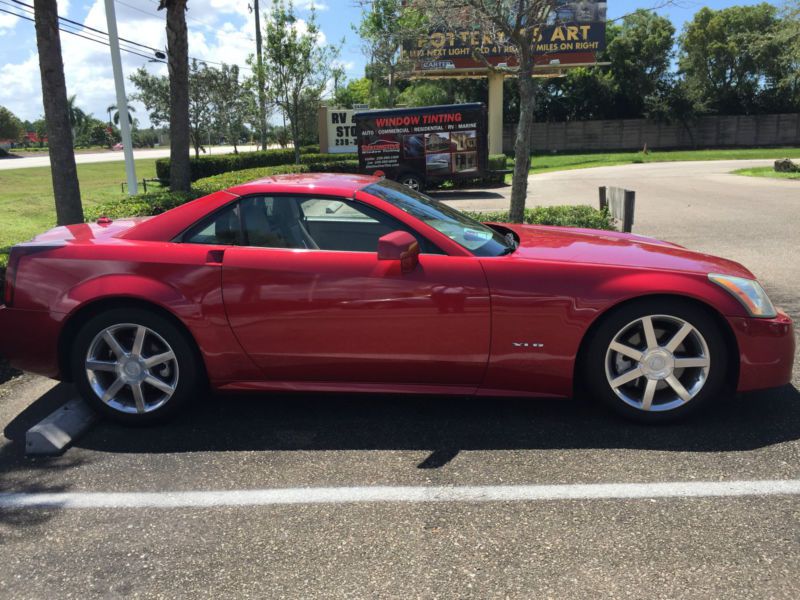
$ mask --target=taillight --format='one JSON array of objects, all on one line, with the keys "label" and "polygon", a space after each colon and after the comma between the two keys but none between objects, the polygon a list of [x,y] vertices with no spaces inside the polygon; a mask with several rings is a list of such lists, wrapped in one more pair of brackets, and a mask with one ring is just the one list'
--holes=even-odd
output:
[{"label": "taillight", "polygon": [[11,306],[13,302],[17,269],[22,253],[19,248],[12,248],[10,253],[5,276],[5,281],[3,297],[4,304],[7,306]]}]

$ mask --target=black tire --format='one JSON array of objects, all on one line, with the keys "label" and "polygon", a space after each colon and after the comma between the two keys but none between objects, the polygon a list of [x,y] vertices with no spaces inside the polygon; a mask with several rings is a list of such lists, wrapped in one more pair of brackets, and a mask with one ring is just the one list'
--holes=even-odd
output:
[{"label": "black tire", "polygon": [[407,172],[400,175],[397,179],[398,182],[410,188],[420,192],[425,192],[425,181],[423,177],[413,172]]},{"label": "black tire", "polygon": [[[79,329],[71,349],[70,364],[74,382],[83,399],[99,413],[115,421],[129,425],[145,425],[171,418],[183,408],[201,387],[204,372],[200,364],[200,358],[193,340],[169,319],[157,313],[139,307],[110,309],[91,318]],[[146,327],[168,344],[175,357],[171,364],[178,364],[174,375],[177,379],[172,395],[162,404],[147,412],[124,412],[104,402],[92,386],[86,366],[89,351],[96,337],[107,328],[123,324],[129,324]],[[106,374],[111,379],[118,377],[117,372]],[[151,393],[157,394],[158,390],[152,389]],[[161,368],[169,369],[165,363]],[[151,333],[151,339],[158,340]]]},{"label": "black tire", "polygon": [[[687,417],[713,403],[727,386],[729,357],[724,337],[719,325],[710,310],[687,300],[653,298],[629,303],[605,315],[587,344],[582,363],[582,373],[586,388],[592,395],[618,414],[628,419],[642,423],[655,424],[673,422]],[[701,338],[687,338],[686,345],[690,344],[692,339],[705,341],[707,348],[709,363],[704,383],[690,400],[669,410],[670,395],[677,393],[664,381],[657,381],[660,389],[652,400],[652,409],[647,411],[630,404],[631,399],[624,390],[629,389],[643,393],[649,379],[645,376],[617,388],[627,397],[627,401],[612,388],[609,378],[616,376],[614,359],[629,360],[634,367],[644,363],[613,353],[609,347],[616,337],[635,321],[653,315],[656,324],[663,317],[679,319],[695,328]],[[689,380],[702,378],[701,370],[688,368],[682,371],[676,369],[673,373],[677,378],[680,372]],[[659,345],[663,347],[673,332],[656,329]],[[662,404],[658,404],[659,393],[665,399]],[[678,398],[673,398],[672,403],[678,402]],[[669,323],[662,319],[660,323]]]}]

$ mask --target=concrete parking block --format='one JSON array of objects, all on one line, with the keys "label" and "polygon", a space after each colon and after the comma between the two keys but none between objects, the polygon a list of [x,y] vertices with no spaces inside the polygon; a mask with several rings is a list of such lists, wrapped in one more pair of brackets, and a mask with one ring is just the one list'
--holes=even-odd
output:
[{"label": "concrete parking block", "polygon": [[26,434],[26,455],[58,455],[64,452],[69,445],[87,430],[98,418],[97,414],[85,403],[79,399],[72,399],[28,430]]}]

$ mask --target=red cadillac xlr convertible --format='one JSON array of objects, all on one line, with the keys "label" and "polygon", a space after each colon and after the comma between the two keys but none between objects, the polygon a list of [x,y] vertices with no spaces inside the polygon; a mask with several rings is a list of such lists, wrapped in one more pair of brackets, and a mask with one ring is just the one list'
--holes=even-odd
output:
[{"label": "red cadillac xlr convertible", "polygon": [[794,354],[792,321],[774,306],[752,274],[740,264],[637,235],[552,227],[478,223],[450,207],[394,182],[366,176],[317,174],[267,178],[204,197],[154,217],[55,228],[11,250],[0,314],[0,354],[22,369],[75,383],[85,400],[106,415],[127,422],[149,422],[189,405],[206,382],[214,389],[266,392],[390,392],[494,396],[571,396],[576,383],[623,415],[651,423],[683,416],[726,393],[784,385],[790,381]]}]

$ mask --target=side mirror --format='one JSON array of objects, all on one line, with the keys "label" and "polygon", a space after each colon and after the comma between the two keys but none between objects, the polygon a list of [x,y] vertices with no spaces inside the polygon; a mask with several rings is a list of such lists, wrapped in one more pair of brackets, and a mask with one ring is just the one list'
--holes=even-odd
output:
[{"label": "side mirror", "polygon": [[413,271],[419,263],[419,255],[420,251],[418,242],[412,235],[404,231],[395,231],[382,237],[378,241],[378,260],[400,260],[401,272],[406,273]]}]

